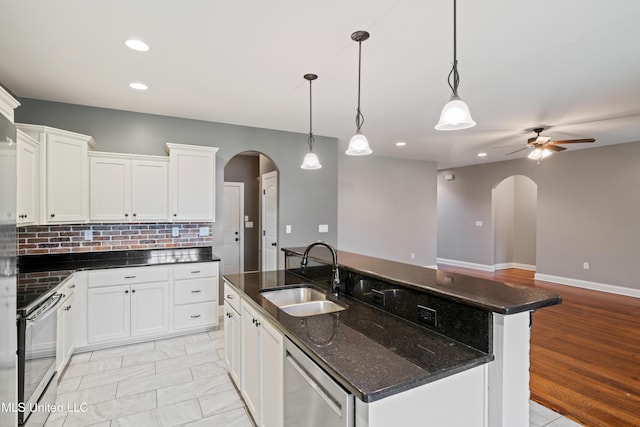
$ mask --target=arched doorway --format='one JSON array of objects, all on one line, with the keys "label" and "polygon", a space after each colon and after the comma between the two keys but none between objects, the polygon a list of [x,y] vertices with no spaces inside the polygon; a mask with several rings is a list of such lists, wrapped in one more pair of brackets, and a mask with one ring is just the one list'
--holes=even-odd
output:
[{"label": "arched doorway", "polygon": [[[278,169],[274,162],[267,156],[262,153],[254,151],[245,151],[233,156],[226,164],[224,170],[224,197],[223,206],[224,250],[223,261],[225,274],[229,274],[277,269],[277,266],[265,265],[263,261],[265,238],[268,234],[277,236],[277,183]],[[275,195],[266,204],[263,189],[264,176],[275,177]],[[277,254],[277,237],[269,245],[275,242],[276,246],[269,246],[269,251],[273,251]],[[268,221],[263,220],[267,214]],[[273,178],[270,183],[273,187]]]},{"label": "arched doorway", "polygon": [[528,177],[521,175],[514,175],[501,180],[492,190],[493,259],[495,269],[517,268],[535,271],[536,261],[537,196],[537,184]]}]

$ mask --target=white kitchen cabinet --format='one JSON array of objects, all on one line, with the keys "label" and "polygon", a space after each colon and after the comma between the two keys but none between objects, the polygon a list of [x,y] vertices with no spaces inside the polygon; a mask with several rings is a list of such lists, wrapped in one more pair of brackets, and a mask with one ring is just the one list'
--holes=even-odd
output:
[{"label": "white kitchen cabinet", "polygon": [[16,124],[16,127],[38,141],[40,145],[42,164],[40,180],[40,197],[41,223],[83,223],[89,220],[89,171],[88,150],[95,145],[95,141],[89,136],[44,126]]},{"label": "white kitchen cabinet", "polygon": [[31,225],[39,223],[39,215],[40,161],[40,143],[21,130],[17,130],[17,225]]},{"label": "white kitchen cabinet", "polygon": [[165,267],[136,267],[89,271],[88,277],[87,304],[87,342],[91,344],[121,340],[131,337],[144,337],[163,333],[169,331],[169,318],[168,314],[169,306],[169,270]]},{"label": "white kitchen cabinet", "polygon": [[177,144],[166,144],[166,150],[169,154],[169,186],[171,219],[175,221],[215,221],[215,164],[218,148]]},{"label": "white kitchen cabinet", "polygon": [[57,369],[60,373],[64,370],[72,355],[75,348],[75,315],[74,292],[76,284],[75,279],[72,275],[63,286],[60,292],[64,295],[63,300],[57,312],[57,336],[56,363]]},{"label": "white kitchen cabinet", "polygon": [[259,427],[283,427],[283,335],[271,325],[248,303],[243,299],[241,303],[241,341],[242,345],[241,356],[241,373],[240,390],[247,406]]},{"label": "white kitchen cabinet", "polygon": [[247,303],[243,300],[241,304],[241,333],[242,347],[241,366],[242,374],[240,386],[240,390],[247,406],[257,424],[260,425],[260,421],[259,417],[260,411],[261,380],[260,369],[260,342],[261,338],[260,317],[250,304]]},{"label": "white kitchen cabinet", "polygon": [[191,263],[174,266],[174,330],[206,328],[218,325],[218,262],[206,262],[202,263]]},{"label": "white kitchen cabinet", "polygon": [[149,156],[137,156],[114,153],[89,152],[90,164],[90,217],[92,221],[114,221],[118,222],[135,221],[166,221],[168,217],[168,159]]},{"label": "white kitchen cabinet", "polygon": [[239,310],[234,307],[240,307],[240,296],[225,283],[224,302],[224,311],[225,355],[225,362],[231,377],[235,384],[239,385],[241,381],[241,319]]},{"label": "white kitchen cabinet", "polygon": [[283,421],[284,404],[283,395],[283,385],[284,369],[283,365],[284,351],[284,339],[282,334],[268,322],[263,319],[259,322],[262,329],[261,341],[262,345],[261,364],[260,368],[261,376],[261,405],[260,403],[261,414],[260,418],[262,427],[283,427]]}]

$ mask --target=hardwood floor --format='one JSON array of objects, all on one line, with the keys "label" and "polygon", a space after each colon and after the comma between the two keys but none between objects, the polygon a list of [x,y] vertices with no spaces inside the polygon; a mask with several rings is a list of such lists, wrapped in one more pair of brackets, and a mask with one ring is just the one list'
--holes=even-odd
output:
[{"label": "hardwood floor", "polygon": [[531,399],[586,426],[608,427],[629,426],[640,426],[640,299],[589,290],[534,280],[534,272],[515,269],[500,270],[493,273],[439,264],[438,269],[501,281],[516,286],[533,287],[545,289],[558,293],[563,299],[563,303],[556,306],[544,308],[534,312],[531,336],[530,375]]}]

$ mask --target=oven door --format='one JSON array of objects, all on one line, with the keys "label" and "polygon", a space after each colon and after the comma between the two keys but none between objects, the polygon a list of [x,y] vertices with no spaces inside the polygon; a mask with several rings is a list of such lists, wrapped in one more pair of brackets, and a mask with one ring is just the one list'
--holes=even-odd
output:
[{"label": "oven door", "polygon": [[[57,309],[62,299],[62,294],[54,294],[30,313],[20,320],[19,327],[18,369],[19,373],[19,402],[24,403],[24,409],[19,412],[19,424],[24,424],[32,411],[43,411],[37,405],[55,374],[56,362]],[[53,384],[54,389],[57,384]]]}]

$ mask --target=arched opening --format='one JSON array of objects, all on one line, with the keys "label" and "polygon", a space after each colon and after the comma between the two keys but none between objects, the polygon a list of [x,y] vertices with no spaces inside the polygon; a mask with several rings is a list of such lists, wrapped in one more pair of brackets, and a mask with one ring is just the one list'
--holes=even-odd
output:
[{"label": "arched opening", "polygon": [[537,184],[528,177],[521,175],[514,175],[501,180],[492,190],[493,259],[494,266],[496,270],[508,268],[517,268],[535,271],[536,261],[537,196]]},{"label": "arched opening", "polygon": [[267,156],[260,152],[246,151],[233,156],[224,167],[224,189],[223,212],[224,244],[223,266],[225,274],[234,274],[246,272],[273,270],[277,269],[278,249],[277,239],[278,221],[278,169],[274,162]]}]

